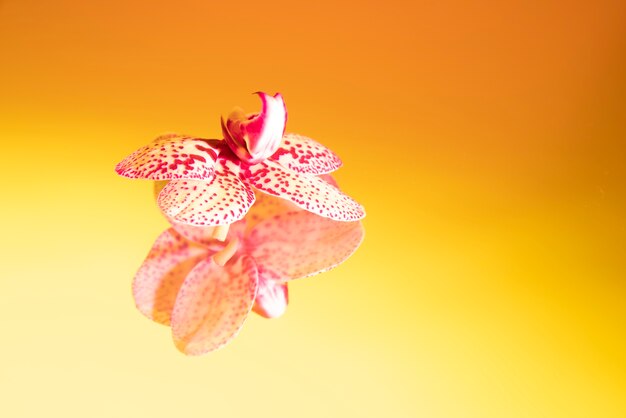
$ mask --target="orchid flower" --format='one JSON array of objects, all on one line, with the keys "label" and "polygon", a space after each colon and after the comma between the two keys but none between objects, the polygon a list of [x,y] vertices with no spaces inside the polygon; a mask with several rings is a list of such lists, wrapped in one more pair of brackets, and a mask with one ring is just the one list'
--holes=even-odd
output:
[{"label": "orchid flower", "polygon": [[[360,221],[338,222],[303,210],[287,201],[269,196],[260,196],[245,218],[231,225],[226,236],[221,236],[221,226],[198,227],[171,220],[173,226],[159,236],[136,275],[133,284],[133,293],[137,307],[148,318],[171,327],[173,338],[178,349],[187,355],[201,355],[220,348],[236,336],[251,310],[265,317],[271,318],[283,315],[288,303],[288,281],[317,274],[333,268],[347,259],[359,246],[363,238],[363,230]],[[332,183],[330,176],[324,176],[320,181]],[[164,186],[158,183],[157,192]]]},{"label": "orchid flower", "polygon": [[116,166],[117,173],[125,177],[169,181],[158,196],[158,205],[165,215],[176,222],[198,226],[214,226],[231,224],[243,218],[259,194],[268,194],[282,198],[307,211],[337,221],[356,221],[366,216],[363,207],[334,186],[318,177],[338,169],[342,164],[340,159],[330,150],[312,139],[296,134],[284,133],[287,117],[287,111],[282,97],[279,93],[273,96],[258,92],[262,102],[262,110],[257,114],[246,114],[238,108],[230,114],[226,121],[222,120],[223,140],[197,138],[175,134],[164,135],[133,153]]}]

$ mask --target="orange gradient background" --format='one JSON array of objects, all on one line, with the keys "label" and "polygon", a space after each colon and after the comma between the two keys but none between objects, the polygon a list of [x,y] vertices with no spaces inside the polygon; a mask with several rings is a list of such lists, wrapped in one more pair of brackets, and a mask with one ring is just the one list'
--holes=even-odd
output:
[{"label": "orange gradient background", "polygon": [[[626,417],[626,7],[624,2],[411,2],[181,1],[169,4],[145,1],[59,1],[0,0],[0,122],[2,187],[0,258],[0,416],[7,417],[607,417]],[[293,283],[288,314],[274,321],[251,316],[240,334],[227,348],[201,358],[184,357],[174,348],[167,328],[149,322],[135,309],[130,292],[131,279],[156,237],[167,226],[153,203],[150,183],[119,178],[112,169],[123,157],[160,134],[172,131],[207,137],[220,136],[219,117],[238,105],[250,111],[259,108],[256,90],[283,93],[289,110],[288,130],[315,138],[341,155],[345,166],[335,175],[344,189],[367,208],[366,239],[354,257],[330,273]]]}]

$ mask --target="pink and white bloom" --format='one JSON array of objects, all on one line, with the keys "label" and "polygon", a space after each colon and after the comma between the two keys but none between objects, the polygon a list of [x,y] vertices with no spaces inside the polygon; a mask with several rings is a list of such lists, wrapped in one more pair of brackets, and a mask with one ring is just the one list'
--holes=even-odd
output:
[{"label": "pink and white bloom", "polygon": [[363,207],[334,186],[317,177],[332,172],[341,166],[341,160],[330,150],[312,139],[296,134],[284,134],[287,112],[282,96],[259,93],[263,106],[260,113],[248,115],[237,109],[222,124],[224,140],[197,138],[174,134],[164,135],[133,153],[117,165],[116,171],[124,177],[157,180],[170,180],[158,196],[158,204],[165,215],[176,222],[198,226],[213,226],[230,224],[243,218],[259,194],[268,194],[282,198],[309,212],[338,221],[356,221],[366,216]]},{"label": "pink and white bloom", "polygon": [[338,222],[303,210],[286,201],[268,196],[261,196],[244,219],[231,225],[225,240],[218,239],[222,227],[201,227],[186,225],[173,221],[173,227],[161,234],[137,273],[133,285],[133,292],[137,308],[150,319],[171,326],[174,341],[179,350],[188,355],[201,355],[220,348],[236,336],[251,310],[265,317],[276,317],[284,314],[288,301],[287,283],[291,280],[314,275],[330,269],[345,261],[359,246],[363,238],[363,229],[359,221]]},{"label": "pink and white bloom", "polygon": [[242,109],[236,108],[232,111],[225,123],[221,120],[224,139],[239,158],[243,161],[252,164],[262,161],[269,157],[278,149],[285,130],[287,115],[285,104],[282,96],[278,93],[272,96],[257,91],[262,101],[262,111],[258,114],[245,114]]},{"label": "pink and white bloom", "polygon": [[198,355],[220,348],[236,335],[251,310],[267,318],[283,315],[288,303],[288,281],[321,273],[345,261],[359,246],[363,238],[363,230],[359,220],[365,216],[363,208],[340,190],[328,174],[341,166],[341,160],[331,151],[310,138],[295,134],[285,134],[287,112],[282,96],[258,93],[262,101],[262,112],[247,115],[237,108],[222,124],[223,140],[198,138],[174,134],[164,135],[129,156],[117,165],[116,172],[125,177],[156,180],[157,203],[172,225],[157,240],[135,277],[133,291],[136,305],[143,314],[157,322],[170,325],[176,346],[185,354]]}]

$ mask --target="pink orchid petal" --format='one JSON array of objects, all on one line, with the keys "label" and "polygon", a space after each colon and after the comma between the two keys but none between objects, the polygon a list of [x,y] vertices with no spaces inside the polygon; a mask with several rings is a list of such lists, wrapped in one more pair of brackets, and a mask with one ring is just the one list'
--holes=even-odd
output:
[{"label": "pink orchid petal", "polygon": [[[262,192],[260,193],[256,193],[256,198],[255,202],[248,212],[245,218],[247,230],[251,230],[256,225],[262,221],[271,217],[285,213],[302,211],[303,210],[290,201]],[[337,188],[338,188],[338,183],[328,174],[318,176],[318,177]]]},{"label": "pink orchid petal", "polygon": [[217,227],[213,226],[207,227],[202,227],[180,223],[168,217],[168,220],[174,229],[185,238],[191,241],[204,246],[215,251],[219,251],[224,246],[223,242],[216,241],[213,236]]},{"label": "pink orchid petal", "polygon": [[159,194],[157,202],[164,214],[176,222],[198,226],[212,226],[230,224],[243,218],[246,213],[255,200],[254,193],[250,187],[241,180],[238,173],[240,168],[229,161],[220,159],[216,167],[216,173],[214,179],[210,182],[199,180],[174,180],[169,182]]},{"label": "pink orchid petal", "polygon": [[299,135],[290,133],[285,135],[278,149],[269,159],[277,162],[287,168],[300,173],[315,174],[317,175],[329,173],[338,169],[343,163],[336,154],[321,144],[309,138]]},{"label": "pink orchid petal", "polygon": [[326,182],[339,189],[338,183],[336,181],[330,174],[321,174],[323,175],[319,175],[318,177]]},{"label": "pink orchid petal", "polygon": [[158,237],[148,255],[135,276],[133,283],[133,294],[136,306],[147,317],[157,322],[168,325],[170,321],[170,317],[178,291],[188,273],[203,259],[208,256],[207,249],[188,241],[170,228],[164,232]]},{"label": "pink orchid petal", "polygon": [[226,142],[240,159],[249,163],[261,161],[272,155],[278,148],[284,133],[287,116],[286,108],[282,96],[278,93],[272,96],[257,91],[262,101],[262,109],[259,114],[245,115],[241,109],[237,109],[230,114],[226,122],[222,121],[222,129]]},{"label": "pink orchid petal", "polygon": [[190,273],[180,289],[172,314],[171,326],[174,340],[177,346],[183,353],[191,355],[200,355],[217,349],[229,342],[239,331],[253,304],[257,287],[257,270],[254,262],[250,257],[242,256],[228,262],[224,267],[220,267],[211,258],[201,262]]},{"label": "pink orchid petal", "polygon": [[[224,242],[217,240],[214,236],[217,226],[197,226],[178,222],[172,218],[166,217],[174,229],[185,238],[194,242],[202,245],[213,251],[218,251],[224,248]],[[228,240],[235,238],[242,239],[244,233],[246,228],[246,221],[243,219],[230,225],[227,236]],[[156,202],[160,193],[169,181],[154,181],[154,197]]]},{"label": "pink orchid petal", "polygon": [[355,252],[363,240],[364,232],[360,222],[339,222],[304,211],[298,211],[281,214],[265,220],[256,226],[251,232],[246,242],[246,252],[253,256],[259,267],[260,274],[266,277],[271,277],[281,282],[313,275],[326,271],[340,264]]},{"label": "pink orchid petal", "polygon": [[285,313],[288,303],[288,288],[286,283],[280,283],[268,278],[264,277],[259,266],[259,283],[254,305],[252,310],[256,313],[266,318],[276,318],[283,315]]},{"label": "pink orchid petal", "polygon": [[190,137],[174,134],[167,134],[159,137],[149,144],[132,153],[116,166],[116,172],[124,177],[157,180],[180,179],[211,179],[214,174],[214,167],[219,151],[218,141]]},{"label": "pink orchid petal", "polygon": [[252,230],[259,223],[266,219],[283,213],[302,211],[298,206],[287,200],[261,192],[255,193],[256,198],[255,202],[248,212],[245,217],[246,225],[248,231]]},{"label": "pink orchid petal", "polygon": [[185,238],[189,240],[204,246],[211,251],[219,251],[223,249],[228,241],[230,241],[236,238],[241,240],[244,234],[246,227],[246,223],[245,219],[233,223],[229,225],[228,233],[225,241],[218,240],[215,235],[217,226],[203,227],[180,223],[168,217],[168,219],[174,229]]},{"label": "pink orchid petal", "polygon": [[335,187],[315,176],[301,173],[296,173],[281,167],[278,163],[268,160],[248,167],[245,174],[246,179],[256,188],[266,193],[289,200],[304,209],[322,216],[341,221],[352,221],[362,219],[365,215],[363,207]]}]

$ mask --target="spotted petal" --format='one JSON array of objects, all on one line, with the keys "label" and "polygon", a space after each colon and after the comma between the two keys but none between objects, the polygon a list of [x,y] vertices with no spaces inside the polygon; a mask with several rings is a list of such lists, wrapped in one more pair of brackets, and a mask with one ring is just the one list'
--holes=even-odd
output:
[{"label": "spotted petal", "polygon": [[322,216],[341,221],[354,221],[362,218],[366,215],[362,206],[333,186],[321,179],[313,175],[298,173],[282,168],[278,163],[271,161],[266,161],[248,167],[244,177],[256,188],[266,193],[289,200],[299,207]]},{"label": "spotted petal", "polygon": [[318,216],[309,212],[301,210],[297,212],[284,213],[265,220],[256,226],[251,232],[246,242],[246,250],[255,260],[259,266],[259,274],[265,277],[271,277],[281,282],[313,275],[326,271],[340,264],[356,251],[363,239],[364,232],[360,222],[340,222]]},{"label": "spotted petal", "polygon": [[255,195],[255,202],[248,212],[245,217],[246,227],[249,232],[255,226],[266,219],[282,213],[301,211],[299,207],[287,200],[283,199],[261,192],[257,192]]},{"label": "spotted petal", "polygon": [[[222,250],[227,246],[229,242],[235,239],[242,240],[246,229],[246,220],[244,219],[225,226],[203,227],[180,223],[168,218],[169,221],[174,229],[185,238],[193,242],[201,245],[205,247],[210,251],[214,252],[218,252]],[[221,228],[226,228],[221,230]]]},{"label": "spotted petal", "polygon": [[147,317],[157,322],[168,325],[170,321],[170,317],[178,291],[188,273],[203,259],[207,257],[208,253],[206,249],[187,240],[170,228],[164,232],[158,237],[144,262],[137,273],[133,282],[133,295],[137,308]]},{"label": "spotted petal", "polygon": [[[268,218],[285,213],[302,211],[302,209],[290,201],[263,192],[255,193],[255,202],[248,212],[245,217],[245,227],[247,231],[251,230],[258,224]],[[319,175],[318,177],[328,183],[338,188],[338,184],[330,174]],[[177,229],[181,234],[186,235]]]},{"label": "spotted petal", "polygon": [[211,258],[203,261],[190,273],[180,289],[173,311],[171,324],[173,336],[177,347],[187,355],[200,355],[217,349],[229,342],[238,333],[253,305],[257,286],[257,270],[254,262],[250,257],[242,256],[228,262],[224,267],[220,267]]},{"label": "spotted petal", "polygon": [[[225,243],[215,238],[222,235],[217,226],[198,226],[181,223],[169,217],[166,217],[174,229],[185,238],[194,242],[202,245],[213,251],[219,251],[224,248]],[[241,239],[246,228],[246,222],[244,219],[229,225],[227,239],[237,238]],[[168,181],[156,181],[154,184],[154,197],[156,201],[163,188],[167,185]],[[277,201],[282,199],[273,199]]]},{"label": "spotted petal", "polygon": [[283,166],[297,172],[317,175],[329,173],[336,170],[341,167],[342,163],[338,156],[329,149],[312,139],[300,135],[289,133],[284,136],[279,148],[269,159],[277,162]]},{"label": "spotted petal", "polygon": [[286,283],[281,283],[274,280],[267,274],[262,273],[262,267],[258,265],[259,271],[259,280],[258,289],[253,308],[254,312],[266,318],[277,318],[285,313],[288,303],[288,288]]},{"label": "spotted petal", "polygon": [[116,166],[116,172],[124,177],[157,180],[180,179],[211,179],[214,174],[214,168],[219,150],[218,141],[190,137],[174,134],[167,134],[159,137],[151,143],[134,152]]},{"label": "spotted petal", "polygon": [[255,200],[254,193],[250,187],[241,180],[238,174],[239,168],[228,161],[220,160],[217,165],[214,179],[210,182],[199,180],[174,180],[169,182],[160,193],[157,200],[159,206],[166,216],[177,222],[199,226],[211,226],[229,224],[242,219]]}]

